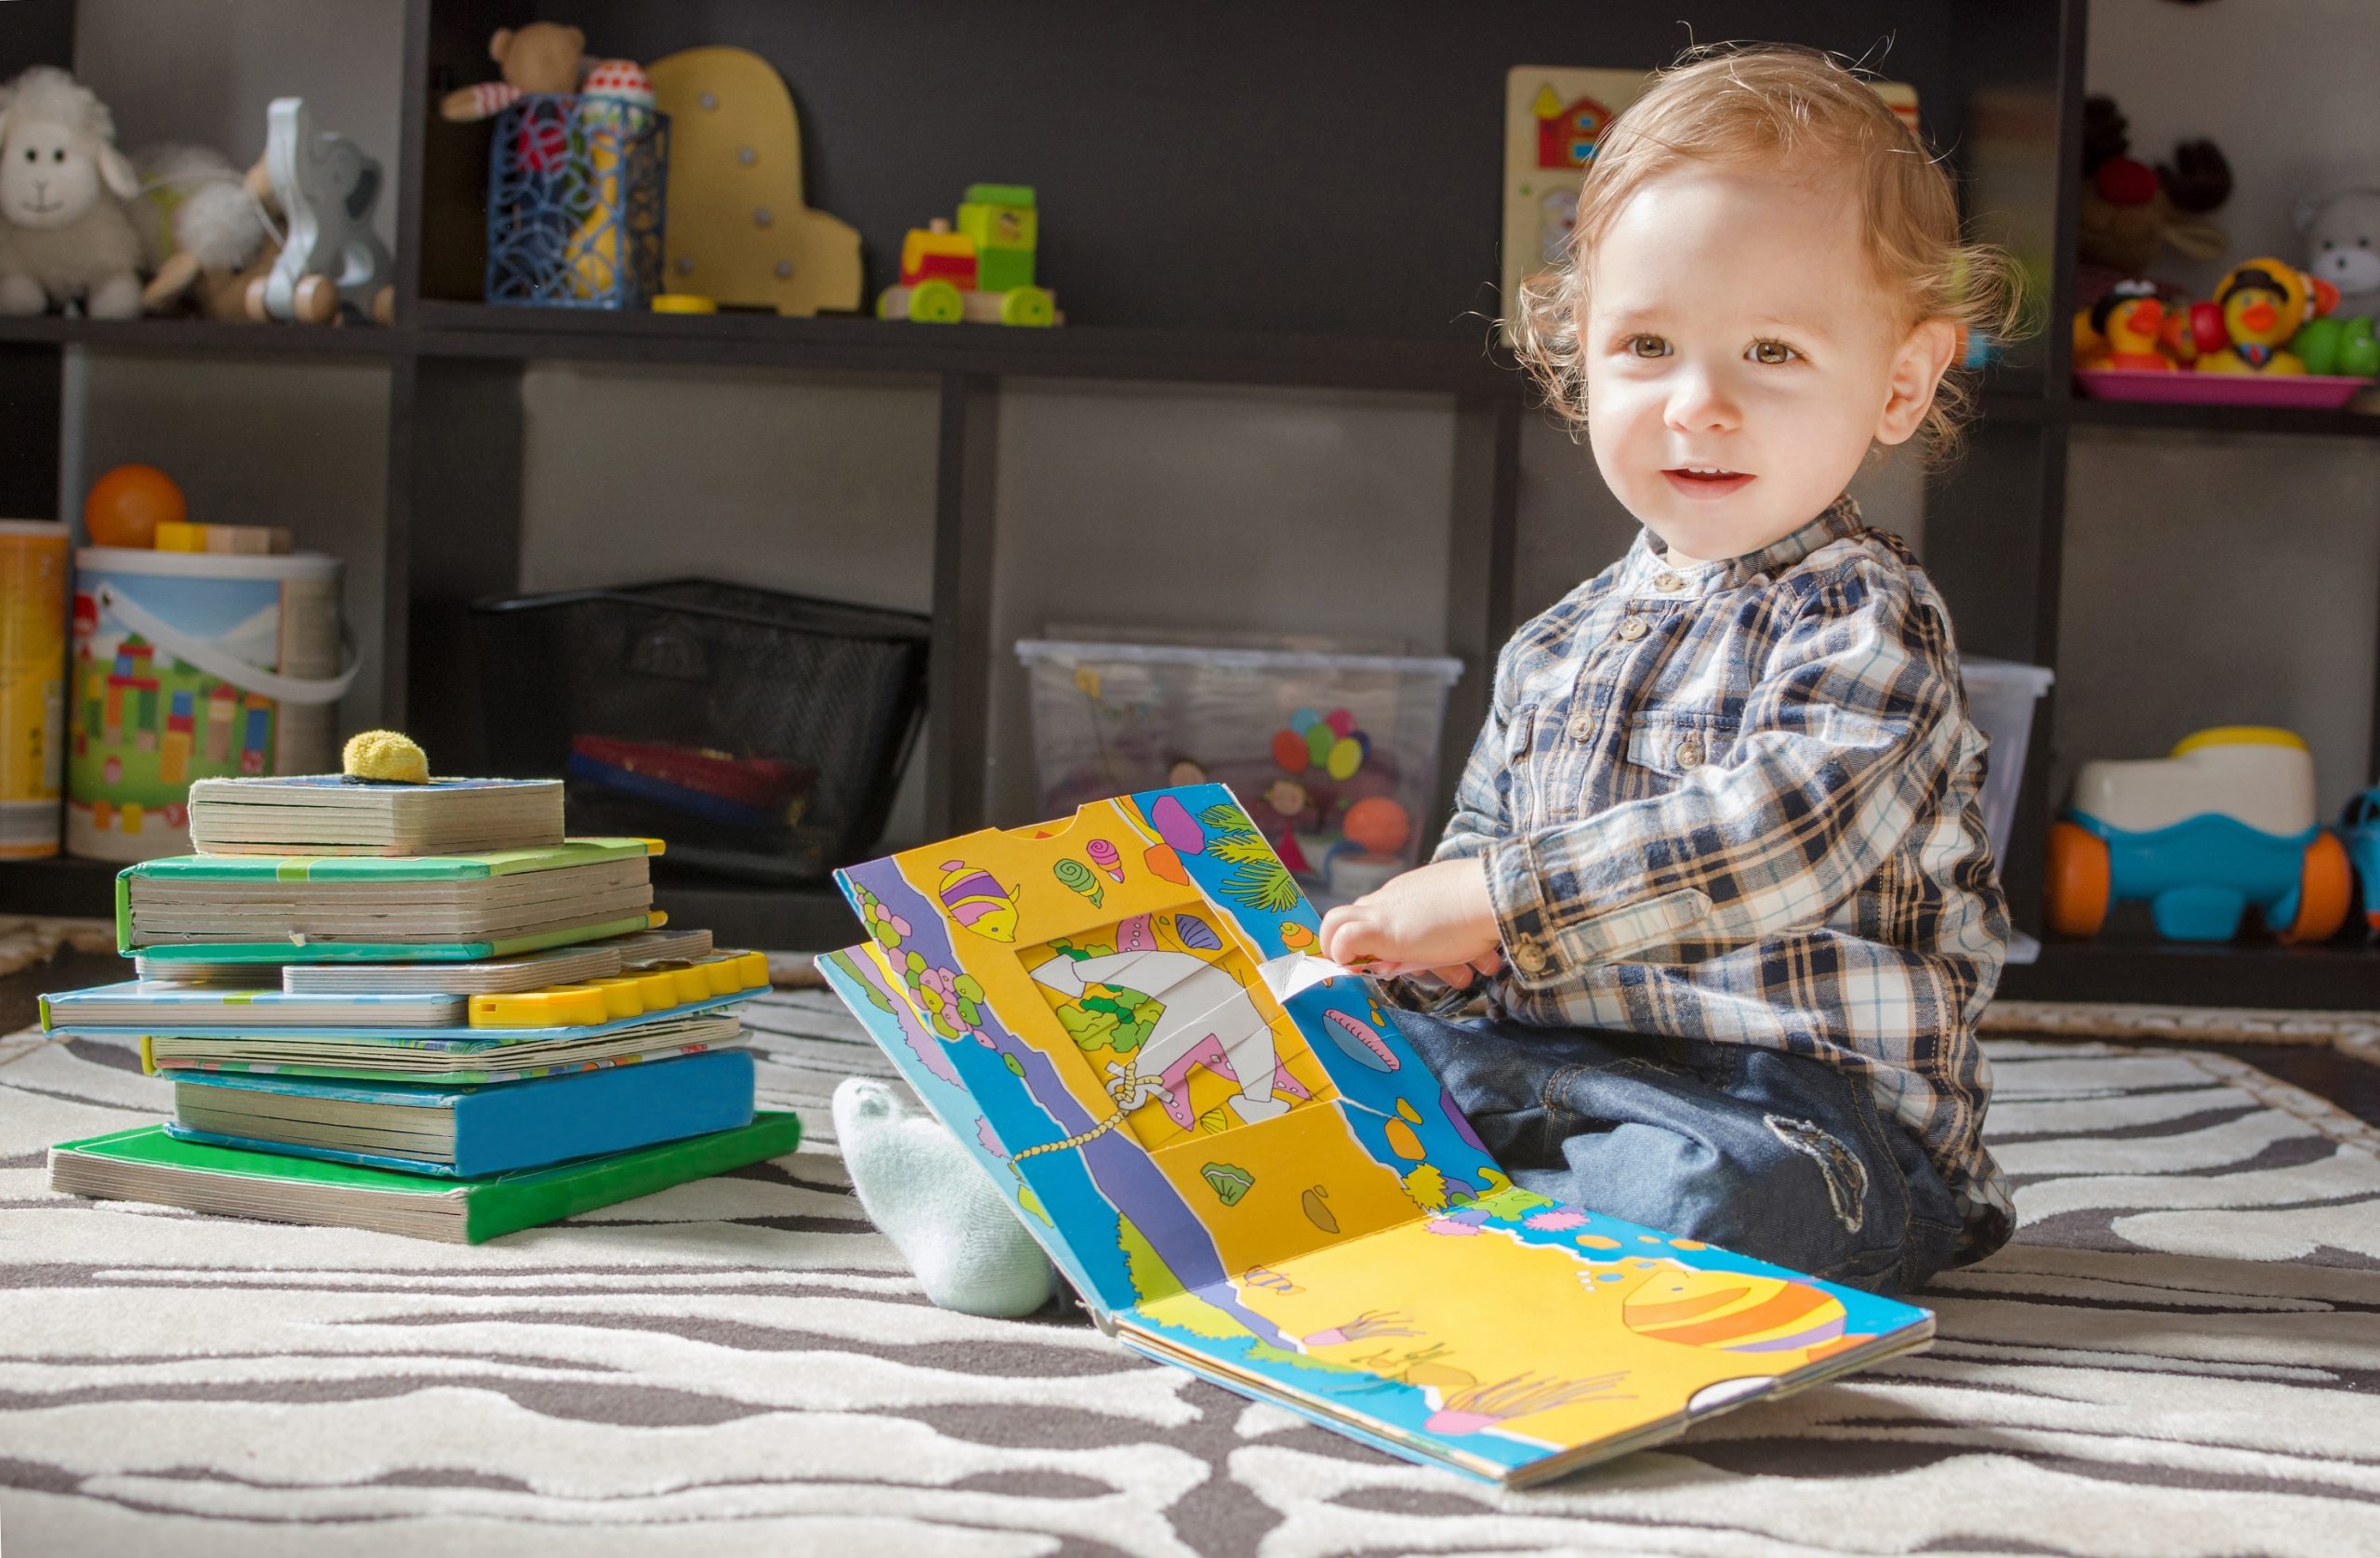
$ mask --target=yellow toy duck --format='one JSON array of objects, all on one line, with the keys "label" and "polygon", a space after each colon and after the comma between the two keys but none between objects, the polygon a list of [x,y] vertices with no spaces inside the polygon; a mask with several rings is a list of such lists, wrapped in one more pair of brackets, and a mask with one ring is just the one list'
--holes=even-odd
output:
[{"label": "yellow toy duck", "polygon": [[2075,317],[2077,365],[2086,369],[2120,369],[2171,372],[2178,366],[2162,349],[2162,337],[2168,318],[2152,283],[2130,279],[2114,284],[2089,310]]},{"label": "yellow toy duck", "polygon": [[2284,348],[2307,322],[2336,305],[2337,289],[2281,260],[2267,257],[2249,260],[2224,275],[2213,302],[2196,305],[2192,311],[2192,334],[2200,350],[2195,368],[2202,373],[2301,375],[2307,371],[2303,360]]}]

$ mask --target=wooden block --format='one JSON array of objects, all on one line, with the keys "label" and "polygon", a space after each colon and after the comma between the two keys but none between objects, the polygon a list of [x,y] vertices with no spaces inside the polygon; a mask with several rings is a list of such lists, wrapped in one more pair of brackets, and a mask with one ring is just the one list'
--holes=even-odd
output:
[{"label": "wooden block", "polygon": [[243,525],[214,524],[200,527],[205,533],[204,551],[239,555],[286,555],[292,548],[292,535],[286,528]]}]

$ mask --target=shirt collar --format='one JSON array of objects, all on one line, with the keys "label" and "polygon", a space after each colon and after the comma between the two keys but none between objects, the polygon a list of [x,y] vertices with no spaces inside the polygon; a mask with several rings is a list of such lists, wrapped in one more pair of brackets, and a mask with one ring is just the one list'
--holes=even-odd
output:
[{"label": "shirt collar", "polygon": [[[1823,547],[1860,532],[1865,525],[1857,502],[1847,495],[1838,497],[1812,520],[1765,548],[1718,565],[1737,578],[1780,575]],[[1666,548],[1648,527],[1639,534],[1638,549],[1645,568],[1666,571]]]}]

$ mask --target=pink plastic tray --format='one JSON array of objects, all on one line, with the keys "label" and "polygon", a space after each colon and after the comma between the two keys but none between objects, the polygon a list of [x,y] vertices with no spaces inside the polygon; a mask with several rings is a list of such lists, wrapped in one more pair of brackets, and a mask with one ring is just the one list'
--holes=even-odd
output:
[{"label": "pink plastic tray", "polygon": [[2079,391],[2089,398],[2171,403],[2216,404],[2334,409],[2346,405],[2359,391],[2373,385],[2373,379],[2343,376],[2223,374],[2175,371],[2098,369],[2075,372]]}]

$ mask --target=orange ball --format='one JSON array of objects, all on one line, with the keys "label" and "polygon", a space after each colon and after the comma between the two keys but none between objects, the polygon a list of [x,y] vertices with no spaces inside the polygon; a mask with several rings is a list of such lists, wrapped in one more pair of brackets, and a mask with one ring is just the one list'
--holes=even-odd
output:
[{"label": "orange ball", "polygon": [[92,544],[105,547],[152,548],[159,524],[185,522],[189,508],[182,490],[166,473],[150,465],[130,464],[115,467],[100,476],[88,490],[84,511],[86,530]]},{"label": "orange ball", "polygon": [[1376,796],[1358,800],[1347,810],[1342,825],[1344,836],[1368,852],[1380,854],[1395,854],[1404,847],[1411,833],[1410,818],[1405,809],[1391,798]]}]

